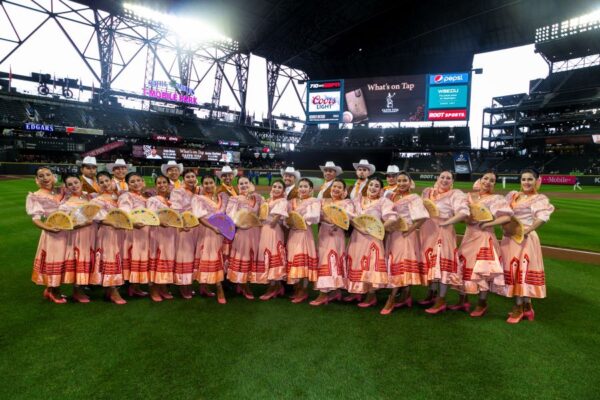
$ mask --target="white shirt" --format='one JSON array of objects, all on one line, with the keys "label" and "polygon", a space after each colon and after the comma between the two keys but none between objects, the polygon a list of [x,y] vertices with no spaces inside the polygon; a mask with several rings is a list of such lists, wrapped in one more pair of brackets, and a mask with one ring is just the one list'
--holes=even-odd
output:
[{"label": "white shirt", "polygon": [[356,183],[352,190],[352,191],[350,194],[350,198],[353,200],[360,194],[367,183],[369,181],[366,179],[360,184],[359,189],[356,189]]},{"label": "white shirt", "polygon": [[330,188],[333,183],[333,180],[324,183],[318,195],[317,196],[318,199],[322,199],[325,191],[329,188]]}]

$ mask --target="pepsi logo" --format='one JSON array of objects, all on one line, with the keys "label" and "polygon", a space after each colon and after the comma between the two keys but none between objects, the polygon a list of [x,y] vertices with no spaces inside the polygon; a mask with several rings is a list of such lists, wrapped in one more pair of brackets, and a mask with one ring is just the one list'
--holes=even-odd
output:
[{"label": "pepsi logo", "polygon": [[437,82],[441,82],[443,79],[443,75],[437,75],[434,77],[434,81]]}]

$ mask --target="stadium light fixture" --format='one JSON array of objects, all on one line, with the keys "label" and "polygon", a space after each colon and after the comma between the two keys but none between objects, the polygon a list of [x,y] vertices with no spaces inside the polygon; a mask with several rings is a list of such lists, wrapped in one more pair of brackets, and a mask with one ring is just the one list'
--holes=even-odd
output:
[{"label": "stadium light fixture", "polygon": [[600,29],[600,9],[581,16],[543,27],[537,28],[535,34],[535,43],[536,43],[559,39],[588,31]]},{"label": "stadium light fixture", "polygon": [[198,18],[191,18],[162,13],[157,11],[140,5],[128,3],[123,4],[124,9],[128,11],[136,17],[154,22],[164,26],[173,32],[185,42],[189,44],[209,42],[214,41],[233,43],[232,39],[222,34],[210,24]]}]

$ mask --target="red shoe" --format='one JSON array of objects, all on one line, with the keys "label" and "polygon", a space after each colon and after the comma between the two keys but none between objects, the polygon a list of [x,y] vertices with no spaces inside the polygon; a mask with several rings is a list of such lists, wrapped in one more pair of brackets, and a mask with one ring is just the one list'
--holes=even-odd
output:
[{"label": "red shoe", "polygon": [[72,297],[73,299],[74,300],[79,303],[89,303],[90,301],[89,297],[84,294],[78,293],[73,293]]},{"label": "red shoe", "polygon": [[157,302],[162,302],[163,300],[162,296],[159,294],[151,294],[150,297],[152,301]]},{"label": "red shoe", "polygon": [[119,294],[117,290],[118,289],[114,289],[117,295],[116,299],[111,293],[107,292],[105,295],[105,300],[106,300],[118,305],[123,305],[127,303]]},{"label": "red shoe", "polygon": [[50,301],[56,304],[63,304],[67,303],[67,300],[61,295],[56,296],[53,292],[48,289],[45,289],[44,293],[44,297],[48,299]]},{"label": "red shoe", "polygon": [[395,303],[392,307],[388,308],[383,308],[380,312],[381,315],[387,315],[391,314],[396,307],[396,305]]},{"label": "red shoe", "polygon": [[308,294],[306,293],[304,293],[299,296],[294,298],[291,302],[295,304],[297,304],[303,302],[308,299]]},{"label": "red shoe", "polygon": [[343,299],[344,302],[350,302],[359,301],[359,303],[362,299],[362,295],[360,294],[351,294]]},{"label": "red shoe", "polygon": [[429,306],[434,304],[436,299],[436,291],[432,292],[428,292],[428,297],[423,300],[417,302],[419,305],[424,306]]},{"label": "red shoe", "polygon": [[326,294],[321,300],[316,299],[308,303],[312,306],[319,306],[328,304],[329,300],[329,298]]},{"label": "red shoe", "polygon": [[227,302],[225,297],[218,297],[217,300],[219,304],[226,304]]},{"label": "red shoe", "polygon": [[333,297],[329,298],[328,297],[328,302],[339,301],[343,300],[342,299],[342,297],[341,292],[337,292]]},{"label": "red shoe", "polygon": [[468,313],[470,310],[470,303],[466,302],[465,303],[452,305],[447,307],[449,310],[456,311],[463,311]]},{"label": "red shoe", "polygon": [[487,305],[484,307],[477,306],[474,311],[473,310],[470,314],[471,317],[482,317],[487,311]]},{"label": "red shoe", "polygon": [[187,300],[192,299],[192,294],[189,292],[187,287],[185,286],[179,286],[179,288],[180,294],[182,298]]},{"label": "red shoe", "polygon": [[160,295],[163,299],[167,300],[171,300],[175,298],[174,297],[168,290],[160,290]]},{"label": "red shoe", "polygon": [[513,311],[509,314],[509,318],[506,321],[507,323],[512,324],[516,324],[520,322],[524,316],[523,305],[519,305],[521,306],[514,306]]},{"label": "red shoe", "polygon": [[245,298],[249,300],[254,300],[254,297],[252,293],[248,287],[246,287],[245,290],[242,290],[242,293]]},{"label": "red shoe", "polygon": [[376,305],[377,301],[377,297],[373,297],[370,301],[366,302],[360,302],[358,305],[358,307],[363,308],[367,308]]},{"label": "red shoe", "polygon": [[259,297],[260,300],[266,301],[277,297],[281,289],[277,288],[276,289],[264,294]]},{"label": "red shoe", "polygon": [[148,293],[140,289],[135,287],[132,285],[131,284],[128,288],[128,296],[131,297],[144,297],[148,296]]},{"label": "red shoe", "polygon": [[412,308],[413,304],[413,300],[412,297],[408,297],[403,301],[394,305],[394,308],[404,308],[402,307]]},{"label": "red shoe", "polygon": [[535,316],[535,313],[531,305],[527,306],[527,304],[524,308],[523,314],[523,318],[527,318],[529,321],[533,321]]},{"label": "red shoe", "polygon": [[447,310],[447,306],[444,302],[436,301],[436,304],[432,307],[426,309],[425,312],[426,312],[433,315],[445,312]]},{"label": "red shoe", "polygon": [[202,285],[201,285],[199,290],[199,294],[200,296],[211,297],[215,297],[216,295],[215,293],[210,291],[205,287]]}]

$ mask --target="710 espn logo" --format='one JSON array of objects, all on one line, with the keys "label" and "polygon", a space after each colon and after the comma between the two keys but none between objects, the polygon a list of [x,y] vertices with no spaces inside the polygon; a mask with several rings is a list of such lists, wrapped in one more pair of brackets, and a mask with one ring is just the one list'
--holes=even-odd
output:
[{"label": "710 espn logo", "polygon": [[469,73],[453,73],[451,74],[439,74],[429,75],[429,84],[432,85],[446,84],[465,83],[469,81]]}]

